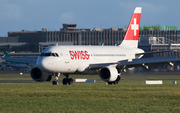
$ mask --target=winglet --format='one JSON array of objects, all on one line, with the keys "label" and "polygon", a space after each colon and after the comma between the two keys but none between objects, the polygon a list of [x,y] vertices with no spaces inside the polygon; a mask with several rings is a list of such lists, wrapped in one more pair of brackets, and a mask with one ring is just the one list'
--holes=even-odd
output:
[{"label": "winglet", "polygon": [[142,8],[140,7],[136,7],[133,14],[127,29],[126,33],[122,42],[120,46],[126,47],[130,47],[137,48],[138,46],[139,32],[140,24],[141,12]]}]

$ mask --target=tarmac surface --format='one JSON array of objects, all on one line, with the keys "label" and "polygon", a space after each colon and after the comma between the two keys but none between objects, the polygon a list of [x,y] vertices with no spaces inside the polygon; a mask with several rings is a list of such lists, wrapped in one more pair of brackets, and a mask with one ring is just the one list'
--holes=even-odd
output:
[{"label": "tarmac surface", "polygon": [[9,70],[0,70],[0,74],[20,74],[21,73],[26,74],[30,74],[30,72],[26,72],[18,70],[19,71]]}]

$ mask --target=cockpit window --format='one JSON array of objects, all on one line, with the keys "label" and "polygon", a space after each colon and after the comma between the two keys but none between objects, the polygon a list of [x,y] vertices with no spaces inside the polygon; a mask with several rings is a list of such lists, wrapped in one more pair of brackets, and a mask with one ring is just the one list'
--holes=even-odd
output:
[{"label": "cockpit window", "polygon": [[60,56],[56,53],[55,53],[58,58]]},{"label": "cockpit window", "polygon": [[41,53],[40,57],[41,56],[43,56],[44,57],[45,56],[49,56],[58,57],[60,56],[56,53]]},{"label": "cockpit window", "polygon": [[51,53],[51,56],[55,56],[56,57],[55,53]]},{"label": "cockpit window", "polygon": [[44,57],[45,56],[51,56],[51,53],[45,53]]},{"label": "cockpit window", "polygon": [[45,54],[46,53],[41,53],[40,57],[41,56],[44,56]]}]

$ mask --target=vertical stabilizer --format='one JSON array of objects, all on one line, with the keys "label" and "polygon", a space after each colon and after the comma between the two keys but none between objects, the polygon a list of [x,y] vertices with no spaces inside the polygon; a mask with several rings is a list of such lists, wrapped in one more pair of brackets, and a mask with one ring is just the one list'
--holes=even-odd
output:
[{"label": "vertical stabilizer", "polygon": [[4,52],[4,57],[11,57],[5,50]]},{"label": "vertical stabilizer", "polygon": [[120,45],[122,47],[130,47],[137,48],[138,46],[139,31],[140,27],[141,10],[143,8],[139,7],[136,7],[133,14],[127,29],[126,33],[122,42]]}]

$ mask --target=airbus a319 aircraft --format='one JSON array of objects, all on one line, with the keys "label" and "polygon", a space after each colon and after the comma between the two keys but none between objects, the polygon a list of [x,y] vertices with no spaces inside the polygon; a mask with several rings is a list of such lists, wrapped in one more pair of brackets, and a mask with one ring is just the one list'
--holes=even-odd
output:
[{"label": "airbus a319 aircraft", "polygon": [[90,74],[94,74],[98,73],[101,79],[109,84],[118,84],[121,77],[121,72],[125,69],[136,66],[144,66],[148,69],[148,64],[165,63],[173,63],[179,61],[179,59],[170,58],[158,60],[151,59],[147,60],[140,60],[144,53],[145,54],[143,50],[138,48],[138,43],[140,23],[141,13],[141,7],[136,7],[133,14],[128,27],[126,33],[122,42],[119,46],[54,46],[46,48],[38,58],[37,61],[25,59],[5,58],[1,58],[7,60],[19,61],[23,62],[27,64],[36,64],[31,71],[31,76],[33,80],[42,82],[43,81],[50,81],[53,75],[57,76],[53,82],[53,86],[58,84],[58,78],[60,74],[64,74],[66,78],[63,79],[62,82],[64,85],[73,83],[73,79],[69,78],[69,74],[75,73]]}]

